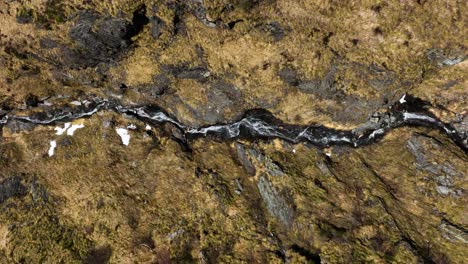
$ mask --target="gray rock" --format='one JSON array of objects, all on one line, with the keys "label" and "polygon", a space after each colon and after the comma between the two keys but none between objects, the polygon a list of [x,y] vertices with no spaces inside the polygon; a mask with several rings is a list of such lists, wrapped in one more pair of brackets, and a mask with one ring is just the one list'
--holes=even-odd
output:
[{"label": "gray rock", "polygon": [[468,233],[464,230],[453,225],[445,221],[443,221],[439,226],[438,228],[442,234],[443,237],[448,240],[454,242],[461,242],[467,244],[468,242]]},{"label": "gray rock", "polygon": [[341,90],[337,90],[335,83],[335,76],[337,72],[337,66],[332,66],[331,68],[325,75],[322,79],[312,80],[304,80],[299,83],[298,89],[305,93],[312,93],[322,98],[332,99],[342,94]]},{"label": "gray rock", "polygon": [[430,49],[427,54],[427,58],[434,63],[435,63],[440,67],[452,66],[462,62],[466,59],[467,56],[461,51],[455,50],[450,50]]},{"label": "gray rock", "polygon": [[308,80],[301,79],[301,78],[295,69],[291,68],[284,68],[278,72],[278,76],[286,83],[292,86],[297,87],[301,91],[305,93],[312,93],[318,96],[325,98],[332,98],[337,91],[334,86],[335,80],[335,75],[337,71],[337,66],[333,66],[329,71],[322,79]]},{"label": "gray rock", "polygon": [[439,194],[447,195],[451,193],[453,193],[453,191],[447,187],[443,186],[438,186],[437,185],[436,190]]},{"label": "gray rock", "polygon": [[143,30],[144,25],[149,23],[149,19],[145,16],[146,8],[144,5],[134,11],[131,24],[126,19],[118,17],[105,17],[97,13],[88,11],[82,12],[69,32],[70,37],[78,48],[72,49],[65,47],[63,51],[65,62],[74,66],[83,66],[87,67],[94,66],[101,62],[108,62],[117,58],[119,54],[132,44],[132,38],[138,34]]},{"label": "gray rock", "polygon": [[158,39],[159,37],[162,33],[163,28],[166,26],[163,20],[156,16],[155,16],[150,19],[151,27],[151,34],[154,39]]},{"label": "gray rock", "polygon": [[171,82],[170,78],[167,75],[163,74],[158,74],[153,77],[153,83],[145,85],[141,85],[136,88],[139,92],[152,97],[157,97],[162,95],[166,92],[165,91],[169,89]]},{"label": "gray rock", "polygon": [[48,195],[45,188],[34,179],[29,186],[31,195],[33,200],[33,201],[38,202],[38,201],[47,202],[48,200]]},{"label": "gray rock", "polygon": [[206,26],[212,28],[216,27],[217,26],[216,23],[213,22],[208,20],[206,16],[206,9],[203,3],[203,0],[193,0],[189,6],[189,10],[187,10],[191,13],[200,21]]},{"label": "gray rock", "polygon": [[427,160],[424,149],[420,140],[418,136],[413,136],[408,140],[407,145],[407,146],[409,150],[413,155],[416,159],[416,165],[418,169],[425,169],[425,170],[434,174],[437,174],[437,169],[432,166]]},{"label": "gray rock", "polygon": [[269,174],[272,176],[284,176],[285,174],[278,165],[274,163],[271,159],[268,158],[266,163],[265,163],[268,174]]},{"label": "gray rock", "polygon": [[231,112],[235,112],[241,107],[242,103],[241,98],[242,100],[242,95],[237,88],[233,85],[229,83],[222,81],[217,81],[212,83],[210,87],[211,88],[208,92],[207,97],[209,101],[212,108],[212,112],[221,113],[224,117],[226,110],[231,110]]},{"label": "gray rock", "polygon": [[243,144],[237,143],[235,145],[238,158],[241,163],[249,175],[255,175],[256,171],[255,167],[248,157]]},{"label": "gray rock", "polygon": [[0,203],[4,202],[8,199],[14,197],[21,197],[27,194],[27,188],[21,183],[21,179],[18,177],[14,176],[9,178],[8,178],[0,183]]},{"label": "gray rock", "polygon": [[464,146],[468,145],[468,115],[458,114],[456,114],[456,119],[451,122],[451,125],[456,129],[458,133],[462,135],[463,141]]},{"label": "gray rock", "polygon": [[437,176],[436,179],[437,183],[438,183],[443,186],[453,186],[453,182],[452,182],[451,178],[444,176]]},{"label": "gray rock", "polygon": [[249,154],[259,162],[264,162],[265,158],[265,157],[261,152],[254,148],[249,148],[248,150]]},{"label": "gray rock", "polygon": [[32,123],[27,122],[23,122],[19,120],[11,119],[13,120],[9,120],[6,124],[5,127],[9,128],[12,133],[17,133],[23,131],[29,131],[33,129],[36,125]]},{"label": "gray rock", "polygon": [[244,190],[244,189],[239,179],[235,179],[235,184],[236,182],[237,189],[235,190],[236,194],[240,195]]},{"label": "gray rock", "polygon": [[266,175],[261,175],[257,184],[257,185],[262,198],[265,203],[268,210],[270,214],[276,218],[281,222],[287,226],[291,226],[293,222],[294,211],[283,196],[281,196],[268,179]]},{"label": "gray rock", "polygon": [[331,172],[325,162],[321,161],[317,161],[316,164],[317,166],[323,174],[324,175],[329,176],[327,175],[331,175]]},{"label": "gray rock", "polygon": [[412,136],[407,143],[407,147],[416,160],[415,165],[417,169],[427,172],[431,177],[431,179],[437,183],[436,191],[440,194],[445,195],[451,195],[455,197],[459,197],[459,190],[455,190],[451,188],[454,184],[454,181],[458,178],[462,178],[463,174],[456,170],[454,166],[447,161],[441,164],[431,156],[432,151],[431,148],[437,149],[441,147],[437,142],[428,137],[418,135],[420,136]]},{"label": "gray rock", "polygon": [[301,91],[308,93],[312,93],[317,90],[320,89],[321,85],[321,81],[317,80],[312,80],[308,81],[304,81],[299,84],[298,87]]},{"label": "gray rock", "polygon": [[241,100],[242,94],[238,89],[237,87],[232,84],[225,81],[219,80],[215,81],[211,84],[211,89],[212,91],[216,91],[219,93],[223,93],[229,100],[234,102],[240,100]]},{"label": "gray rock", "polygon": [[440,169],[446,174],[452,177],[460,177],[462,176],[461,173],[456,170],[453,165],[447,162],[440,166]]},{"label": "gray rock", "polygon": [[128,42],[124,38],[127,33],[128,22],[121,18],[101,18],[98,14],[89,12],[82,12],[78,18],[75,25],[71,29],[69,33],[71,39],[74,40],[79,50],[69,52],[69,62],[85,66],[93,66],[101,61],[105,61],[114,57],[119,51],[128,46]]},{"label": "gray rock", "polygon": [[299,78],[298,74],[296,70],[291,68],[284,68],[278,72],[278,76],[286,83],[292,86],[298,86],[300,81]]},{"label": "gray rock", "polygon": [[383,68],[375,64],[371,64],[366,70],[368,80],[368,84],[372,87],[377,90],[382,91],[390,86],[395,83],[396,79],[396,77],[394,73]]}]

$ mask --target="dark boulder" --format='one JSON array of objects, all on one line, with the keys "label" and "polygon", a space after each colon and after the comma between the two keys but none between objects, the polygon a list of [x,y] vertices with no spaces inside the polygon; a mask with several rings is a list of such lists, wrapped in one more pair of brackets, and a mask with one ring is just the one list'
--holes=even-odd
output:
[{"label": "dark boulder", "polygon": [[4,202],[8,199],[14,197],[21,197],[27,194],[27,189],[21,182],[21,178],[15,176],[13,177],[8,178],[0,183],[0,203]]},{"label": "dark boulder", "polygon": [[149,19],[145,15],[147,7],[143,6],[134,11],[132,21],[130,22],[123,18],[109,17],[103,16],[97,13],[86,11],[81,13],[76,21],[74,26],[70,29],[69,34],[70,38],[75,42],[77,48],[70,50],[66,50],[66,58],[71,59],[68,63],[86,67],[94,66],[101,62],[107,62],[118,59],[119,55],[133,43],[132,38],[140,33],[143,29],[145,25],[149,23]]}]

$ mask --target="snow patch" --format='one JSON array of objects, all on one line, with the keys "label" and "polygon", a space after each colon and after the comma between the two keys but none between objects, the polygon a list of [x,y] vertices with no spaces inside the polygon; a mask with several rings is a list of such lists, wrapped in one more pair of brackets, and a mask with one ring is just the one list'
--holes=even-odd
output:
[{"label": "snow patch", "polygon": [[67,135],[72,136],[77,129],[84,128],[84,124],[77,124],[65,123],[63,128],[57,127],[54,130],[56,131],[56,135],[61,135],[67,132]]},{"label": "snow patch", "polygon": [[72,125],[67,131],[67,135],[72,136],[73,136],[74,133],[77,129],[84,128],[84,124],[79,124],[75,125]]},{"label": "snow patch", "polygon": [[56,134],[57,135],[61,135],[66,132],[66,130],[70,127],[71,123],[65,123],[63,128],[57,127],[56,126],[54,130],[57,131]]},{"label": "snow patch", "polygon": [[53,141],[50,141],[50,147],[48,151],[49,158],[50,157],[52,157],[54,155],[55,149],[57,145],[56,141],[55,140],[51,140]]},{"label": "snow patch", "polygon": [[121,137],[122,143],[126,146],[130,145],[129,144],[130,139],[130,135],[128,130],[124,128],[116,128],[116,130],[117,134]]},{"label": "snow patch", "polygon": [[403,104],[407,102],[405,99],[406,95],[405,93],[400,99],[399,101],[401,105],[402,104]]}]

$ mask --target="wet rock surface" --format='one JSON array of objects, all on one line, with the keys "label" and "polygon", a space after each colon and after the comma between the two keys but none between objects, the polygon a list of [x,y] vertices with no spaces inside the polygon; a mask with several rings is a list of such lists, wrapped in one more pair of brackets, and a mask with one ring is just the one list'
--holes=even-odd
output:
[{"label": "wet rock surface", "polygon": [[381,3],[352,1],[213,1],[0,1],[0,212],[0,263],[465,263],[468,224],[466,220],[468,156],[465,23],[466,5],[459,1],[387,1]]}]

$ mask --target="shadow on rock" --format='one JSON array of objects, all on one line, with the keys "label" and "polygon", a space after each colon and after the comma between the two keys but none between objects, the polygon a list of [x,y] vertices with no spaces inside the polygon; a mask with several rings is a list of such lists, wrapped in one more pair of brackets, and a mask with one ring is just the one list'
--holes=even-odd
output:
[{"label": "shadow on rock", "polygon": [[76,48],[72,50],[64,49],[63,53],[66,63],[75,67],[91,67],[96,65],[101,62],[109,62],[119,58],[122,52],[126,50],[133,43],[132,38],[140,33],[143,29],[145,25],[149,23],[149,19],[145,16],[146,8],[144,5],[134,11],[131,23],[123,18],[108,17],[104,17],[100,14],[89,11],[85,11],[80,14],[77,19],[74,26],[70,29],[69,34],[70,38],[75,42]]}]

